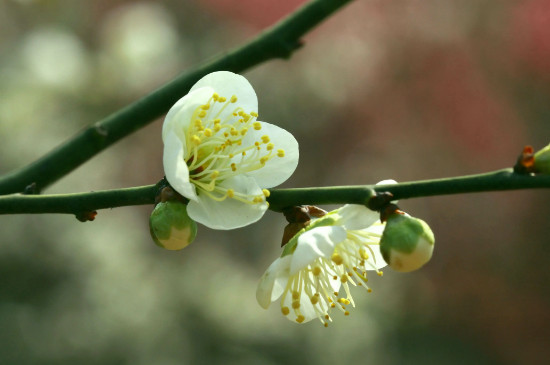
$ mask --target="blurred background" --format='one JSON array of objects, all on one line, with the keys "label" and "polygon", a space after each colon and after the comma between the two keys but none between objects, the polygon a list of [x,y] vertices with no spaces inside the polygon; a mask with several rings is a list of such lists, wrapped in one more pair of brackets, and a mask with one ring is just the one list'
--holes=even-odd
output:
[{"label": "blurred background", "polygon": [[[438,197],[401,201],[401,208],[430,223],[438,241],[433,259],[423,270],[405,275],[386,270],[384,277],[372,279],[373,294],[355,290],[356,307],[347,318],[336,313],[328,329],[315,322],[300,326],[283,318],[278,303],[265,312],[254,300],[259,277],[279,254],[284,217],[271,212],[251,227],[225,232],[200,227],[196,242],[179,253],[156,248],[149,236],[148,221],[151,206],[100,211],[95,221],[82,224],[71,215],[0,216],[0,364],[332,364],[336,362],[370,364],[543,364],[550,355],[550,225],[548,219],[550,192],[543,190]],[[326,186],[373,183],[388,178],[404,181],[477,173],[511,166],[526,143],[539,149],[550,141],[550,2],[546,0],[357,0],[305,37],[305,46],[288,61],[270,61],[245,73],[259,96],[260,119],[277,124],[292,132],[300,143],[301,152],[299,168],[284,187]],[[300,5],[304,0],[87,1],[57,0],[0,0],[0,174],[35,160],[88,125],[117,110],[215,54],[241,44]],[[156,183],[162,176],[161,119],[105,151],[47,190],[51,193],[91,191]]]}]

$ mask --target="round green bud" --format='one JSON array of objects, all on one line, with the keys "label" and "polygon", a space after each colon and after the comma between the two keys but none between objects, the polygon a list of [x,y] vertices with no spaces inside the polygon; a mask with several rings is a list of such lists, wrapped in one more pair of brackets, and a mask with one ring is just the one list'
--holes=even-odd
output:
[{"label": "round green bud", "polygon": [[187,215],[187,206],[179,201],[166,201],[156,205],[150,217],[149,223],[151,236],[154,242],[161,247],[170,250],[179,250],[184,248],[190,244],[195,238],[197,231],[197,224]]},{"label": "round green bud", "polygon": [[410,272],[418,269],[428,262],[432,257],[434,246],[434,235],[427,223],[420,219],[409,216],[410,215],[395,212],[388,217],[385,228],[380,241],[380,250],[383,257],[390,267],[396,271],[403,272]]},{"label": "round green bud", "polygon": [[548,174],[550,173],[550,144],[538,151],[534,154],[534,168],[535,172],[539,173]]}]

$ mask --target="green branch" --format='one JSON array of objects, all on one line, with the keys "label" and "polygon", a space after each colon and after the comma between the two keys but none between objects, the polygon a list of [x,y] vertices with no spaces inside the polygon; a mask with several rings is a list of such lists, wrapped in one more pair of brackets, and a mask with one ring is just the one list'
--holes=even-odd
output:
[{"label": "green branch", "polygon": [[[366,204],[374,192],[391,192],[395,199],[404,199],[431,196],[480,192],[544,188],[550,188],[550,175],[525,175],[513,173],[511,168],[483,174],[440,179],[401,183],[393,185],[375,185],[288,189],[272,190],[269,198],[270,208],[275,211],[280,211],[286,207],[297,205],[352,204]],[[0,214],[49,213],[62,213],[77,214],[89,211],[125,206],[153,204],[160,184],[133,188],[73,194],[45,195],[26,195],[16,194],[0,196]]]},{"label": "green branch", "polygon": [[36,191],[40,191],[70,172],[104,149],[164,114],[180,98],[187,93],[193,84],[206,74],[220,70],[232,71],[238,73],[268,60],[279,58],[286,59],[302,45],[300,38],[345,4],[352,0],[313,0],[308,3],[269,29],[263,32],[246,44],[234,50],[224,54],[182,75],[148,95],[83,130],[75,136],[33,163],[16,170],[0,178],[0,195],[21,192],[34,182]]}]

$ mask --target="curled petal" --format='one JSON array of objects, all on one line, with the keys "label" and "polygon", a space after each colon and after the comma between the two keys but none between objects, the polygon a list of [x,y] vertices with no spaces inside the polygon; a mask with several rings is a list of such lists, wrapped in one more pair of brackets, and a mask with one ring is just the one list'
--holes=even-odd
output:
[{"label": "curled petal", "polygon": [[163,141],[165,141],[166,136],[171,130],[180,138],[184,140],[186,139],[185,134],[189,125],[192,121],[193,112],[200,106],[206,103],[213,94],[214,90],[208,87],[202,87],[204,88],[197,89],[181,98],[168,112],[163,125],[162,134]]},{"label": "curled petal", "polygon": [[193,201],[197,199],[194,185],[189,180],[189,172],[188,167],[184,160],[183,156],[185,149],[185,142],[177,136],[174,132],[169,132],[164,141],[164,147],[163,162],[166,178],[172,187],[183,196]]},{"label": "curled petal", "polygon": [[265,309],[269,308],[270,303],[278,299],[284,291],[286,284],[288,280],[291,256],[285,256],[274,261],[266,271],[260,280],[256,293],[256,297],[259,304]]},{"label": "curled petal", "polygon": [[[188,213],[191,218],[200,223],[210,228],[225,230],[239,228],[255,222],[261,218],[267,209],[267,203],[247,203],[231,198],[227,198],[220,201],[213,199],[204,192],[199,192],[197,199],[190,202],[188,208]],[[263,196],[263,192],[254,179],[249,177],[240,175],[227,179],[216,186],[227,189],[233,189],[237,197],[241,193],[247,196]]]}]

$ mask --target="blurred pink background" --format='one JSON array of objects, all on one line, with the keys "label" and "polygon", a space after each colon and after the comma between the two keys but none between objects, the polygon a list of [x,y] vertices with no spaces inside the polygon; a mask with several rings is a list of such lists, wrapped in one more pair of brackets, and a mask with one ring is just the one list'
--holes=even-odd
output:
[{"label": "blurred pink background", "polygon": [[[401,208],[429,222],[437,238],[433,260],[418,273],[400,274],[387,269],[383,278],[374,278],[370,296],[355,290],[356,307],[349,318],[337,315],[328,330],[314,322],[301,326],[285,320],[276,304],[266,312],[255,303],[255,288],[261,274],[280,253],[279,245],[285,218],[272,212],[253,226],[233,231],[213,231],[201,226],[195,243],[179,253],[159,250],[150,239],[147,223],[152,206],[101,211],[94,222],[82,224],[69,216],[1,216],[0,283],[0,363],[83,364],[273,364],[277,363],[328,364],[335,361],[390,364],[543,364],[550,355],[550,324],[548,190],[435,197],[400,201]],[[478,173],[512,166],[526,143],[538,149],[550,143],[550,2],[545,0],[364,0],[352,2],[305,37],[305,45],[289,61],[275,60],[244,73],[258,93],[260,118],[290,130],[300,143],[301,157],[297,172],[283,187],[369,184],[388,178],[405,181]],[[33,161],[89,124],[113,112],[215,54],[236,47],[305,2],[295,0],[111,1],[77,2],[71,1],[7,0],[0,3],[0,174]],[[150,184],[162,178],[161,119],[104,152],[46,191],[52,193],[76,192]]]}]

